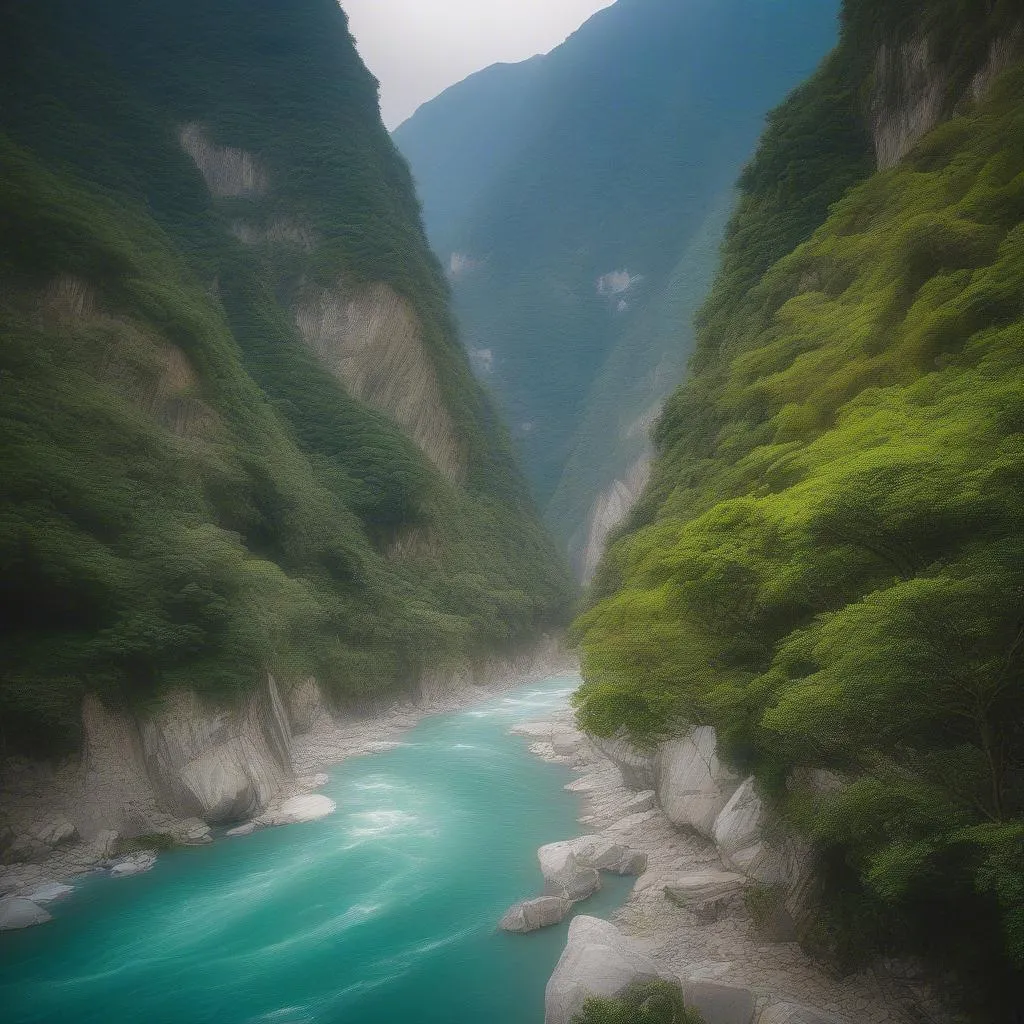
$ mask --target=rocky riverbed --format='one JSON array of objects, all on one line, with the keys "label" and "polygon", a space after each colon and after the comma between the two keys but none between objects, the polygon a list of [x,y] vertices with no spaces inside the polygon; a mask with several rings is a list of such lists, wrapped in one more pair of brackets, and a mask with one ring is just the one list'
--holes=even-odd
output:
[{"label": "rocky riverbed", "polygon": [[[807,901],[807,878],[784,878],[786,867],[803,876],[810,868],[808,857],[779,839],[766,840],[764,814],[752,780],[737,780],[716,761],[713,730],[701,731],[650,756],[620,741],[598,745],[576,728],[570,711],[550,721],[526,723],[511,730],[529,740],[531,752],[545,760],[571,766],[579,777],[566,788],[583,796],[581,823],[590,828],[592,848],[616,847],[646,860],[627,901],[608,923],[584,916],[573,919],[566,949],[548,986],[546,1024],[568,1024],[588,994],[611,995],[630,980],[651,976],[680,981],[689,1004],[701,1009],[708,1024],[900,1024],[911,1021],[939,1020],[920,981],[907,966],[890,965],[843,977],[808,956],[794,939],[794,923],[783,894],[771,913],[757,913],[756,896],[769,892],[797,894]],[[540,851],[542,862],[551,855],[547,846]]]}]

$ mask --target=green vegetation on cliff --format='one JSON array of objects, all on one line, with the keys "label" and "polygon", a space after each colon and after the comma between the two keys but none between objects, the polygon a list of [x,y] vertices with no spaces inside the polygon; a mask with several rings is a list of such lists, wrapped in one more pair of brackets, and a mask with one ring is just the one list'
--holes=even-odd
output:
[{"label": "green vegetation on cliff", "polygon": [[[268,669],[285,683],[315,674],[339,700],[410,684],[422,667],[512,649],[560,620],[569,594],[563,568],[537,519],[499,423],[472,375],[453,328],[444,279],[425,242],[409,173],[380,124],[375,82],[358,59],[342,12],[330,1],[47,3],[7,4],[0,16],[0,73],[5,95],[0,134],[0,432],[0,576],[0,745],[36,754],[74,744],[81,693],[95,691],[114,702],[145,704],[177,684],[221,699],[243,695]],[[339,286],[382,282],[410,306],[465,462],[462,480],[447,479],[387,413],[360,402],[302,340],[294,314],[303,288]],[[262,187],[214,196],[179,141],[181,129],[193,123],[230,163],[230,147],[249,153]]]},{"label": "green vegetation on cliff", "polygon": [[[1024,973],[1024,454],[1024,71],[1019,65],[1004,74],[985,100],[934,129],[899,167],[868,177],[867,136],[857,122],[865,60],[853,29],[817,76],[774,114],[760,152],[745,174],[718,281],[698,322],[699,342],[691,379],[673,396],[655,433],[659,456],[652,485],[602,567],[591,608],[578,622],[586,682],[577,698],[583,724],[604,735],[623,727],[648,742],[689,722],[716,725],[724,751],[740,770],[751,772],[819,849],[828,889],[817,938],[843,957],[875,950],[914,951],[958,972],[965,1000],[988,1022],[1016,1007]],[[836,784],[826,794],[799,785],[811,769],[828,771]],[[866,5],[849,2],[846,22],[858,25]],[[952,5],[939,5],[919,13],[919,26]]]}]

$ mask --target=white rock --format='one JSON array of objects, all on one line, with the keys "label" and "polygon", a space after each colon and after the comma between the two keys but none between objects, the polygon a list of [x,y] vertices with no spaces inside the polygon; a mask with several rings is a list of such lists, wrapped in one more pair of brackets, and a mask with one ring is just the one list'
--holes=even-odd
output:
[{"label": "white rock", "polygon": [[328,797],[318,794],[308,794],[294,797],[284,802],[278,810],[270,815],[270,824],[277,825],[295,824],[317,820],[332,814],[337,808],[336,802]]},{"label": "white rock", "polygon": [[560,923],[570,911],[572,904],[569,900],[554,896],[545,896],[519,903],[510,908],[500,921],[499,928],[505,931],[522,934]]},{"label": "white rock", "polygon": [[73,892],[73,887],[59,882],[51,881],[43,884],[29,894],[28,899],[35,903],[39,904],[52,902],[62,898]]},{"label": "white rock", "polygon": [[156,863],[157,859],[156,854],[149,851],[143,851],[129,856],[117,862],[111,869],[111,877],[117,878],[131,877],[149,871]]},{"label": "white rock", "polygon": [[745,877],[736,873],[709,870],[671,876],[665,879],[664,893],[673,902],[682,906],[696,908],[708,903],[730,898],[742,892],[746,884]]},{"label": "white rock", "polygon": [[304,776],[297,780],[299,786],[304,790],[311,791],[324,787],[329,781],[329,776],[325,773],[318,773],[308,776]]},{"label": "white rock", "polygon": [[666,815],[673,824],[690,827],[710,839],[717,818],[737,788],[739,780],[717,757],[717,734],[712,727],[704,726],[693,729],[689,735],[681,739],[670,741],[660,748],[657,759],[657,793],[659,802]]},{"label": "white rock", "polygon": [[545,1024],[569,1024],[590,996],[614,997],[632,983],[659,979],[676,980],[642,952],[637,944],[623,936],[613,924],[591,917],[578,915],[570,924],[567,944],[546,986],[545,999]]},{"label": "white rock", "polygon": [[568,843],[577,863],[585,866],[622,875],[641,875],[646,869],[647,855],[627,846],[601,836],[583,836]]},{"label": "white rock", "polygon": [[542,721],[544,722],[529,722],[517,724],[509,729],[509,734],[534,739],[549,740],[556,731],[560,731],[564,728],[552,722]]},{"label": "white rock", "polygon": [[655,765],[655,756],[651,753],[641,750],[630,743],[624,731],[611,738],[589,737],[591,743],[607,757],[618,768],[623,785],[628,789],[643,791],[652,789],[655,785],[656,776]]},{"label": "white rock", "polygon": [[250,835],[260,826],[257,820],[252,820],[241,825],[228,830],[225,834],[229,837],[240,837]]},{"label": "white rock", "polygon": [[764,833],[766,818],[763,804],[757,792],[754,778],[747,778],[736,791],[715,822],[713,835],[725,865],[765,884],[779,884],[786,880],[787,860],[783,853],[775,849],[765,840]]},{"label": "white rock", "polygon": [[16,930],[48,922],[52,919],[50,914],[31,900],[17,897],[7,897],[0,900],[0,931]]},{"label": "white rock", "polygon": [[596,869],[578,864],[571,853],[565,865],[560,871],[545,876],[544,896],[556,896],[574,902],[581,902],[601,888],[600,875]]}]

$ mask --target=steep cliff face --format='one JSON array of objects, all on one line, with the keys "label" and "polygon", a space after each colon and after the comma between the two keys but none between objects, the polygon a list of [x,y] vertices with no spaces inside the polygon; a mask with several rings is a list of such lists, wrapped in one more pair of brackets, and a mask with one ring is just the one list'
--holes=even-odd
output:
[{"label": "steep cliff face", "polygon": [[[1020,419],[1013,413],[1021,386],[1024,60],[1016,42],[1020,5],[938,1],[909,5],[847,0],[841,44],[813,77],[772,114],[756,157],[744,172],[717,279],[697,321],[698,342],[689,380],[670,397],[654,432],[656,455],[651,482],[596,574],[593,605],[574,627],[582,642],[584,685],[577,696],[581,723],[604,736],[656,742],[713,728],[718,756],[740,776],[754,775],[766,813],[778,815],[809,845],[821,897],[807,941],[839,961],[864,965],[883,950],[924,956],[946,998],[982,1021],[1011,1020],[1021,1012],[1021,843],[1024,832],[1019,720],[1024,711],[1018,596],[1022,585]],[[721,831],[734,864],[743,864],[743,818],[756,808],[748,790]]]},{"label": "steep cliff face", "polygon": [[445,280],[425,241],[410,175],[379,120],[376,83],[358,59],[343,11],[330,1],[16,2],[0,12],[0,70],[6,101],[0,116],[0,324],[4,335],[0,545],[0,743],[5,753],[64,756],[93,747],[98,708],[139,735],[125,747],[163,812],[229,821],[266,804],[290,776],[288,727],[268,671],[285,692],[313,677],[326,707],[408,691],[424,671],[517,648],[561,619],[572,588],[539,522],[498,418],[472,374],[454,327]]}]

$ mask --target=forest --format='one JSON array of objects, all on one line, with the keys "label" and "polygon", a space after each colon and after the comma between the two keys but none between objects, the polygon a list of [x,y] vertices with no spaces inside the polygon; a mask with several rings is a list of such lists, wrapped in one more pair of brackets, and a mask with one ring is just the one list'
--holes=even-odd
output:
[{"label": "forest", "polygon": [[658,458],[653,482],[607,555],[574,632],[583,649],[585,684],[575,699],[584,726],[604,736],[625,729],[637,743],[652,744],[691,723],[714,725],[731,764],[756,776],[767,799],[817,850],[827,895],[809,944],[852,968],[881,952],[924,956],[982,1021],[1006,1012],[1024,982],[1024,312],[1024,65],[1012,63],[981,104],[961,104],[897,166],[875,174],[866,104],[879,39],[900,42],[928,32],[950,72],[950,98],[1018,14],[1013,5],[961,2],[893,5],[847,0],[842,41],[815,76],[772,114],[757,154],[745,171],[714,287],[697,320],[698,343],[688,378],[670,399],[655,430]]},{"label": "forest", "polygon": [[[146,706],[177,685],[226,701],[247,694],[268,669],[285,684],[315,675],[336,700],[360,700],[414,684],[421,669],[513,649],[565,619],[571,592],[565,568],[541,527],[492,404],[474,381],[450,314],[447,284],[425,240],[411,177],[379,121],[376,82],[360,62],[337,4],[115,2],[89,6],[56,0],[6,5],[0,17],[0,74],[5,94],[0,133],[1,428],[0,748],[37,755],[76,747],[81,696],[90,691],[117,705]],[[385,282],[412,308],[466,460],[464,480],[446,479],[391,418],[354,397],[301,340],[293,311],[302,287]],[[213,196],[178,140],[182,127],[192,123],[222,147],[256,153],[273,187],[261,195]],[[245,243],[238,222],[269,238],[276,223],[302,225],[279,242]]]}]

